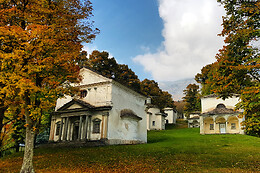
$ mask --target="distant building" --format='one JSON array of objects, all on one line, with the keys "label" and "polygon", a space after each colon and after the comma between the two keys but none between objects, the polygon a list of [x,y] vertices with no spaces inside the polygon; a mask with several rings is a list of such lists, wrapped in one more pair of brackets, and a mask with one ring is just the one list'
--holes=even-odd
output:
[{"label": "distant building", "polygon": [[161,113],[159,108],[154,105],[150,104],[148,104],[147,107],[146,111],[147,113],[147,130],[165,130],[165,117],[168,116],[164,113]]},{"label": "distant building", "polygon": [[73,98],[69,96],[57,100],[55,111],[51,118],[50,141],[58,142],[69,141],[90,141],[101,140],[108,144],[122,144],[143,143],[147,143],[147,133],[146,124],[147,124],[145,108],[146,107],[145,103],[146,97],[119,83],[111,79],[105,77],[87,68],[82,68],[80,71],[82,78],[81,84],[74,86],[80,88],[80,96]]},{"label": "distant building", "polygon": [[202,111],[200,117],[200,134],[244,134],[241,124],[244,119],[243,115],[241,115],[242,111],[240,110],[234,110],[235,106],[239,101],[239,97],[238,95],[234,95],[233,97],[222,100],[224,99],[219,98],[218,99],[216,95],[210,95],[201,98]]},{"label": "distant building", "polygon": [[176,124],[177,115],[177,111],[172,108],[166,107],[168,108],[165,108],[163,109],[165,113],[166,114],[168,115],[165,117],[166,124]]},{"label": "distant building", "polygon": [[190,114],[188,119],[187,117],[188,123],[188,128],[199,128],[200,126],[200,112],[193,112],[191,113]]}]

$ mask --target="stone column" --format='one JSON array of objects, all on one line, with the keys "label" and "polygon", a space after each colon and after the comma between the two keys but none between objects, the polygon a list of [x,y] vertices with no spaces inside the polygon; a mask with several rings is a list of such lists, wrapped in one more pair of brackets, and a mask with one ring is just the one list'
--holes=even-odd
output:
[{"label": "stone column", "polygon": [[50,141],[54,140],[55,124],[55,119],[53,119],[51,120],[51,124],[50,135],[49,140],[52,140]]},{"label": "stone column", "polygon": [[105,138],[104,137],[104,115],[102,115],[101,128],[101,139]]},{"label": "stone column", "polygon": [[227,123],[228,123],[226,117],[225,120],[225,124],[226,128],[225,126],[226,130],[226,133],[229,133],[228,129],[227,126],[228,128]]},{"label": "stone column", "polygon": [[213,116],[214,129],[214,134],[216,134],[216,125],[217,127],[216,122],[216,118],[217,117]]},{"label": "stone column", "polygon": [[79,129],[78,136],[78,140],[81,140],[81,136],[82,128],[82,122],[83,118],[82,120],[82,115],[80,116]]},{"label": "stone column", "polygon": [[59,141],[61,141],[62,132],[63,128],[63,119],[65,118],[61,118],[61,121],[59,133]]},{"label": "stone column", "polygon": [[88,139],[91,140],[91,124],[92,116],[90,114],[89,118],[89,122],[88,135]]},{"label": "stone column", "polygon": [[68,121],[69,117],[66,117],[65,120],[65,124],[64,131],[63,140],[67,140],[67,136],[68,126]]},{"label": "stone column", "polygon": [[68,141],[71,141],[71,128],[72,124],[70,120],[68,122],[69,129],[68,127],[68,134],[69,132],[68,137]]},{"label": "stone column", "polygon": [[204,119],[202,115],[200,117],[200,134],[205,134],[204,125]]},{"label": "stone column", "polygon": [[85,123],[85,128],[84,126],[85,135],[83,132],[85,140],[87,140],[88,134],[88,118],[89,118],[86,114]]}]

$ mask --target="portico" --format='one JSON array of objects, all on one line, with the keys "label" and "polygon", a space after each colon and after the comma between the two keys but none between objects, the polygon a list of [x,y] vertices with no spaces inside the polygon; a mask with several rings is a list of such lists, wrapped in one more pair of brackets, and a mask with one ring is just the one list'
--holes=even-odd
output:
[{"label": "portico", "polygon": [[[96,107],[84,104],[82,106],[82,101],[74,99],[70,102],[59,109],[55,112],[51,122],[52,129],[51,133],[50,140],[59,141],[77,141],[98,140],[107,137],[107,120],[109,115],[109,111],[111,108],[111,106]],[[70,109],[73,104],[74,109]]]},{"label": "portico", "polygon": [[201,99],[202,103],[202,112],[200,116],[200,134],[244,134],[244,132],[241,125],[244,119],[241,110],[235,110],[235,106],[238,102],[238,97],[235,96],[231,98],[229,98],[225,100],[218,98],[214,95],[211,95],[204,97]]}]

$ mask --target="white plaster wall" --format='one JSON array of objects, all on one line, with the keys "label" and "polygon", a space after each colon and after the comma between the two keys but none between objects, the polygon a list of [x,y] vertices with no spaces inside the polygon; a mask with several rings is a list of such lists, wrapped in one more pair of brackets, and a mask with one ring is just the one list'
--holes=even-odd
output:
[{"label": "white plaster wall", "polygon": [[[108,118],[108,139],[112,141],[113,140],[138,140],[143,142],[147,142],[147,119],[145,111],[145,102],[146,98],[145,97],[138,94],[119,84],[113,82],[112,87],[112,99],[113,107]],[[142,120],[136,122],[132,122],[135,120],[128,120],[120,117],[120,111],[124,109],[129,109],[133,111],[136,115],[142,118]],[[138,128],[135,132],[134,128]],[[128,128],[127,130],[127,125],[125,124],[128,124]]]},{"label": "white plaster wall", "polygon": [[[84,68],[80,69],[80,73],[82,80],[79,84],[71,84],[72,86],[74,85],[80,87],[80,89],[84,89],[88,91],[88,92],[87,96],[82,99],[92,104],[98,106],[100,106],[107,105],[111,103],[111,85],[112,79],[107,78],[92,71],[88,69]],[[55,110],[59,109],[61,107],[65,104],[72,100],[72,96],[66,96],[58,99],[56,105]]]},{"label": "white plaster wall", "polygon": [[92,71],[86,68],[82,68],[80,71],[80,74],[82,78],[82,82],[81,80],[80,85],[84,85],[103,82],[109,81],[112,81],[112,79],[107,78]]},{"label": "white plaster wall", "polygon": [[[149,112],[151,113],[149,117],[149,127],[151,127],[147,130],[162,130],[163,128],[164,121],[162,124],[162,115],[157,115],[155,114],[160,113],[160,109],[158,108],[149,108],[148,111]],[[153,126],[153,121],[155,121],[155,126]]]},{"label": "white plaster wall", "polygon": [[236,104],[239,102],[239,97],[238,97],[232,96],[234,97],[228,98],[224,100],[220,98],[214,97],[205,97],[201,98],[202,113],[210,111],[216,108],[217,105],[222,103],[223,104],[228,108],[234,109]]},{"label": "white plaster wall", "polygon": [[72,99],[72,97],[70,96],[64,96],[66,97],[58,98],[57,100],[55,108],[55,112],[57,110],[65,104],[71,101]]},{"label": "white plaster wall", "polygon": [[174,108],[165,108],[164,110],[165,114],[166,112],[168,116],[164,118],[169,121],[167,122],[170,124],[176,124],[177,114],[173,109]]},{"label": "white plaster wall", "polygon": [[81,100],[85,101],[95,106],[106,106],[111,105],[111,88],[112,84],[110,83],[105,83],[103,84],[98,84],[91,86],[85,86],[81,87],[81,89],[85,89],[88,92],[86,97],[85,98],[81,98]]}]

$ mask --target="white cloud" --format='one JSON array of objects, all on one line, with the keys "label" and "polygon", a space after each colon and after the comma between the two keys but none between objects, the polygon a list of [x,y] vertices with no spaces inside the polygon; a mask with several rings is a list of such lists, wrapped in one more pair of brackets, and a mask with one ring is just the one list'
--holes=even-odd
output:
[{"label": "white cloud", "polygon": [[101,52],[104,51],[109,53],[109,59],[110,58],[115,57],[112,55],[113,54],[109,52],[111,51],[105,50],[99,50],[96,45],[88,44],[87,45],[85,44],[82,49],[85,51],[87,51],[88,55],[88,56],[95,50],[97,50]]},{"label": "white cloud", "polygon": [[214,62],[215,55],[220,48],[222,48],[223,42],[223,38],[216,36],[221,32],[222,28],[221,26],[222,20],[221,16],[225,14],[223,7],[218,4],[215,0],[159,0],[159,12],[164,24],[164,28],[162,32],[164,38],[163,49],[159,49],[154,54],[147,52],[148,48],[146,48],[145,54],[136,56],[133,60],[138,63],[144,66],[145,71],[150,72],[155,80],[160,81],[174,81],[187,78],[192,78],[199,72],[201,68],[207,64]]}]

